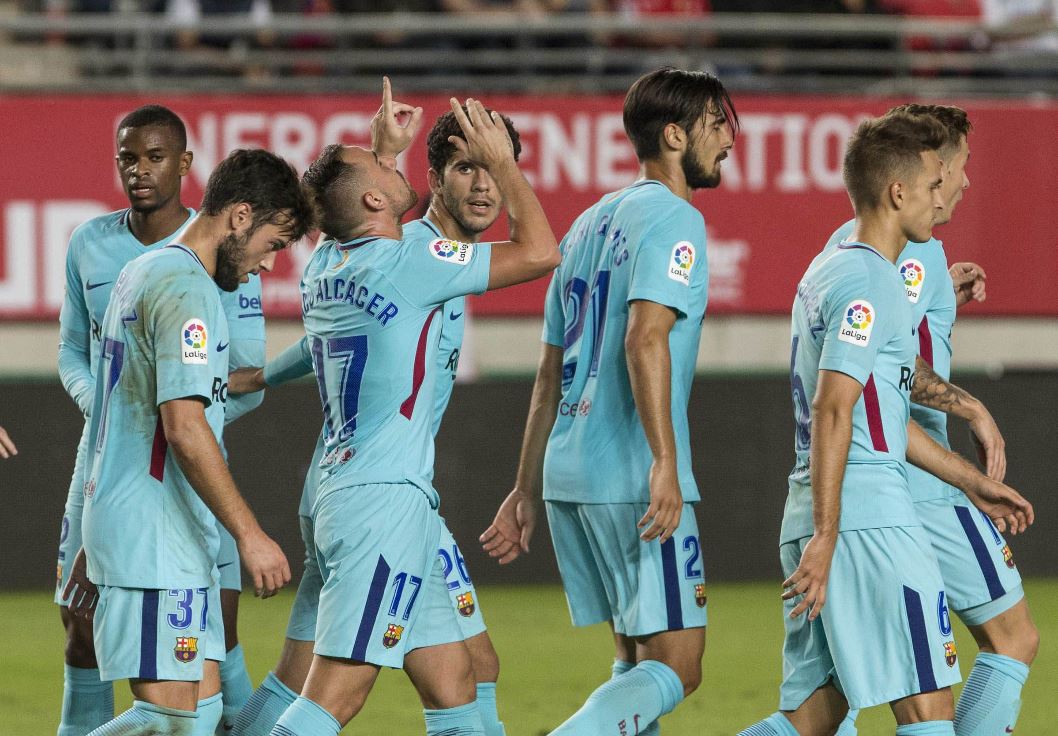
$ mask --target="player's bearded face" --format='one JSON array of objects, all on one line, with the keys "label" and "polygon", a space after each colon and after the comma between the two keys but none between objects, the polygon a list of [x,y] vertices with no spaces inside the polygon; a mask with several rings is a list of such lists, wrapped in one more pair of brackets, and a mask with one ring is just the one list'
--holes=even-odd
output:
[{"label": "player's bearded face", "polygon": [[241,267],[246,257],[247,245],[252,234],[248,231],[241,236],[231,233],[227,235],[218,248],[216,269],[214,279],[221,289],[228,292],[233,292],[237,290],[243,275]]},{"label": "player's bearded face", "polygon": [[396,216],[398,220],[418,203],[418,195],[404,176],[398,169],[393,171],[396,181],[387,182],[388,186],[386,193],[391,202]]},{"label": "player's bearded face", "polygon": [[721,161],[727,157],[727,151],[732,145],[731,130],[725,121],[718,117],[719,113],[709,112],[688,133],[688,147],[681,160],[681,164],[685,179],[691,189],[714,188],[718,186],[721,180]]}]

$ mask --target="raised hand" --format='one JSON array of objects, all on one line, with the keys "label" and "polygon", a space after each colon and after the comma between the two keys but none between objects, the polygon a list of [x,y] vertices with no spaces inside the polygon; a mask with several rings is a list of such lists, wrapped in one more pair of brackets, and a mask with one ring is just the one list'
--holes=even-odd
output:
[{"label": "raised hand", "polygon": [[423,109],[393,100],[389,77],[383,77],[383,94],[382,105],[372,120],[371,127],[372,150],[380,156],[396,157],[410,146],[422,124]]},{"label": "raised hand", "polygon": [[949,270],[956,296],[956,303],[957,307],[964,305],[972,299],[981,302],[986,300],[986,289],[985,282],[987,277],[983,269],[977,264],[970,262],[960,262],[952,265]]},{"label": "raised hand", "polygon": [[254,581],[255,595],[262,598],[271,597],[290,581],[291,575],[287,559],[278,545],[261,530],[257,530],[237,541],[239,553],[245,568]]},{"label": "raised hand", "polygon": [[510,563],[523,553],[529,553],[529,543],[535,528],[537,509],[532,498],[515,488],[502,503],[493,522],[479,538],[484,550],[493,558],[497,558],[500,565]]},{"label": "raised hand", "polygon": [[507,128],[498,112],[488,113],[480,101],[468,98],[464,109],[455,98],[450,98],[450,103],[456,119],[466,139],[451,135],[448,140],[466,157],[482,166],[492,173],[504,166],[515,165],[513,146]]}]

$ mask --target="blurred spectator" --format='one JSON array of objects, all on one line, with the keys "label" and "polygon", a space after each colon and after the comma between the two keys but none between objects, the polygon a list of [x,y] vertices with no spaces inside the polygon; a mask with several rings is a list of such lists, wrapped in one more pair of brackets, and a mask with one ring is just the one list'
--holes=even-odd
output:
[{"label": "blurred spectator", "polygon": [[[168,0],[165,13],[170,20],[186,28],[176,33],[175,46],[183,50],[212,50],[226,52],[215,55],[211,62],[181,71],[199,74],[232,73],[255,77],[267,74],[267,70],[245,62],[246,52],[253,48],[267,48],[273,45],[273,36],[269,28],[273,16],[269,0]],[[247,25],[256,31],[252,34],[209,33],[201,34],[189,27],[198,24],[207,24],[210,16],[232,16],[243,15],[248,21]]]},{"label": "blurred spectator", "polygon": [[1054,23],[1058,23],[1058,0],[982,0],[982,20],[988,29],[997,31],[1002,30],[1002,34],[993,40],[993,48],[1000,50],[1017,52],[1026,51],[1058,52],[1058,33],[1053,30]]},{"label": "blurred spectator", "polygon": [[3,427],[0,427],[0,459],[6,459],[18,454],[17,449],[10,437]]}]

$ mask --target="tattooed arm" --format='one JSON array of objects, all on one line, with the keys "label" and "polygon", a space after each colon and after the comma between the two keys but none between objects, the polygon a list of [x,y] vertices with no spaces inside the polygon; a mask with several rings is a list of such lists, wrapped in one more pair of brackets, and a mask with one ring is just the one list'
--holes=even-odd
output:
[{"label": "tattooed arm", "polygon": [[983,403],[964,390],[943,379],[919,356],[916,360],[916,373],[910,398],[914,403],[968,420],[979,461],[986,467],[987,476],[1002,483],[1006,469],[1005,442],[995,421]]}]

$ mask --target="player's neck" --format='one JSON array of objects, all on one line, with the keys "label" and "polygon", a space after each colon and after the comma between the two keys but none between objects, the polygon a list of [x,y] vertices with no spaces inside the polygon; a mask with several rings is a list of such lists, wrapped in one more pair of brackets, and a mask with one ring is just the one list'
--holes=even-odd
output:
[{"label": "player's neck", "polygon": [[694,191],[688,186],[682,167],[677,159],[668,159],[660,158],[646,161],[640,163],[639,177],[658,181],[667,187],[677,196],[689,202]]},{"label": "player's neck", "polygon": [[438,198],[434,196],[425,217],[438,228],[443,236],[449,239],[467,243],[477,243],[480,237],[480,233],[473,233],[466,231],[443,205],[438,203]]},{"label": "player's neck", "polygon": [[216,271],[219,246],[229,233],[220,217],[212,217],[199,213],[188,226],[179,242],[184,246],[196,254],[208,274],[213,277]]},{"label": "player's neck", "polygon": [[169,237],[177,231],[186,221],[189,213],[187,209],[178,201],[172,206],[168,206],[152,212],[138,212],[131,209],[129,219],[129,228],[135,238],[143,245],[151,245]]},{"label": "player's neck", "polygon": [[878,251],[882,256],[895,263],[907,243],[907,238],[899,224],[894,218],[888,217],[883,213],[870,212],[862,215],[858,215],[852,232],[850,236],[850,240],[868,245]]},{"label": "player's neck", "polygon": [[402,228],[400,222],[394,220],[388,211],[368,214],[360,224],[349,231],[342,237],[343,243],[367,237],[377,237],[398,240],[402,238]]}]

